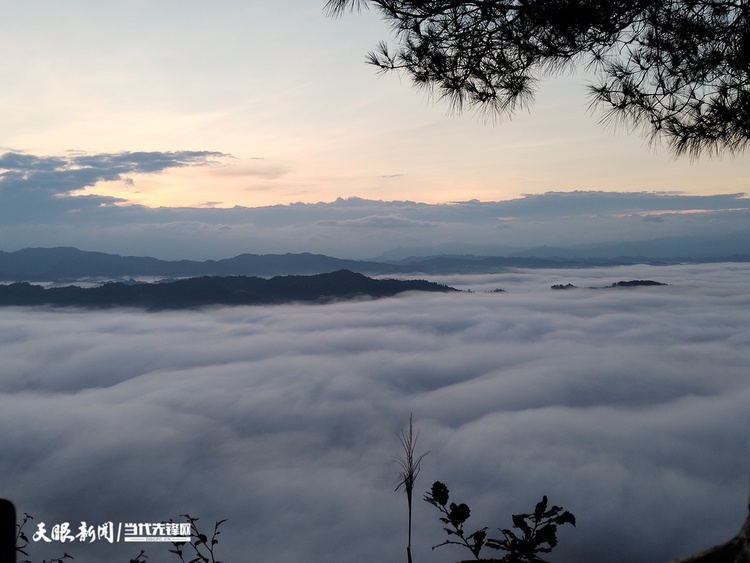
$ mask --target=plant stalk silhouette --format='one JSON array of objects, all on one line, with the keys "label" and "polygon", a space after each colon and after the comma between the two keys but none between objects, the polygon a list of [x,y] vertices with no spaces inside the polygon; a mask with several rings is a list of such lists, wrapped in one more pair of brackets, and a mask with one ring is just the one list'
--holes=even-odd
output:
[{"label": "plant stalk silhouette", "polygon": [[403,450],[403,455],[396,455],[395,460],[401,467],[401,471],[396,491],[403,487],[406,493],[408,508],[408,530],[407,559],[408,563],[412,563],[411,548],[413,500],[413,493],[415,481],[421,470],[421,461],[429,452],[416,456],[416,445],[420,431],[414,433],[413,426],[413,415],[410,414],[408,430],[404,430],[397,434]]}]

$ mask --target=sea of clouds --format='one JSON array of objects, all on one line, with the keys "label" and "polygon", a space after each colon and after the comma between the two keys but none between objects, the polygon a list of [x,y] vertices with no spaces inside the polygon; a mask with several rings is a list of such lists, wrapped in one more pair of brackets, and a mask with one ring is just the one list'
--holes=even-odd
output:
[{"label": "sea of clouds", "polygon": [[[543,494],[577,515],[577,527],[564,526],[550,560],[561,563],[586,561],[628,563],[662,562],[707,548],[735,534],[746,515],[750,473],[750,264],[639,266],[577,270],[519,270],[497,275],[431,278],[474,293],[403,295],[395,298],[314,306],[233,307],[184,312],[7,308],[0,311],[0,492],[35,519],[26,526],[30,537],[41,521],[49,530],[55,523],[156,522],[190,513],[208,533],[214,521],[226,518],[217,548],[218,560],[234,563],[255,561],[329,563],[405,561],[406,501],[402,490],[395,493],[400,432],[413,412],[419,452],[428,452],[417,484],[413,546],[414,562],[448,563],[472,557],[454,545],[430,550],[446,538],[436,509],[420,499],[435,479],[447,483],[455,502],[466,502],[473,510],[466,529],[511,527],[510,514],[530,511]],[[124,562],[145,548],[150,563],[176,561],[165,543],[32,543],[28,546],[33,560],[70,553],[81,563]],[[627,279],[654,279],[670,286],[587,290]],[[552,292],[550,285],[572,283],[582,289]]]}]

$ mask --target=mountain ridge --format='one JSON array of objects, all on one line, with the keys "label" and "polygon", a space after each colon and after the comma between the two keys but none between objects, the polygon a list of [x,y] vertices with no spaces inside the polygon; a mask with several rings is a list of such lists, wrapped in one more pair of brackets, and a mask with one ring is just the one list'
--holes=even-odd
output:
[{"label": "mountain ridge", "polygon": [[660,265],[689,262],[750,261],[750,254],[708,257],[696,261],[690,257],[658,258],[643,256],[620,256],[616,258],[557,256],[552,248],[547,248],[544,256],[478,256],[470,254],[409,257],[401,260],[380,262],[337,258],[321,254],[303,253],[270,254],[264,255],[245,253],[229,258],[202,261],[188,260],[163,260],[151,257],[123,256],[95,251],[86,251],[71,247],[27,248],[11,252],[0,251],[0,282],[61,282],[86,280],[118,280],[141,277],[172,279],[207,276],[248,276],[269,277],[281,275],[310,275],[345,270],[367,275],[485,273],[494,273],[513,268],[580,268],[625,265],[640,263]]},{"label": "mountain ridge", "polygon": [[253,305],[267,305],[289,303],[325,303],[338,300],[389,297],[408,291],[447,292],[458,291],[451,287],[423,280],[374,279],[345,269],[336,272],[304,276],[278,276],[268,279],[244,276],[204,276],[166,282],[148,283],[109,282],[96,287],[84,288],[75,285],[47,288],[25,282],[17,282],[7,285],[0,285],[0,306],[51,306],[95,308],[132,307],[150,310],[185,309],[210,306]]}]

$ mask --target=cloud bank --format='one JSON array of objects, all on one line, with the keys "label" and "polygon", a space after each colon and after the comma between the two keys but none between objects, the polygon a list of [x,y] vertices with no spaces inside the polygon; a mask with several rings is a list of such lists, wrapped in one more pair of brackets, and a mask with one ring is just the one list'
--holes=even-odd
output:
[{"label": "cloud bank", "polygon": [[[0,489],[39,522],[157,521],[188,512],[206,526],[228,517],[219,545],[222,560],[341,562],[404,560],[407,508],[402,492],[395,493],[397,440],[395,436],[413,412],[421,451],[429,451],[417,489],[424,492],[435,479],[447,483],[455,500],[472,506],[469,527],[508,527],[511,513],[527,511],[545,494],[577,515],[578,528],[563,527],[554,561],[663,562],[710,546],[733,535],[744,518],[750,486],[750,381],[746,367],[750,365],[750,267],[735,264],[710,266],[636,267],[579,271],[519,271],[493,276],[449,278],[457,285],[478,291],[455,295],[411,295],[377,301],[316,306],[244,307],[173,313],[7,309],[0,324],[0,426]],[[82,562],[126,560],[144,546],[152,560],[169,559],[163,544],[31,545],[36,558],[69,552]],[[429,550],[444,539],[435,509],[417,499],[413,547],[414,559],[449,563],[468,556],[450,546]],[[554,283],[597,286],[644,277],[673,285],[621,290],[550,291]],[[501,286],[507,293],[482,293]]]},{"label": "cloud bank", "polygon": [[[442,204],[427,204],[410,201],[375,201],[352,197],[326,202],[250,207],[216,208],[212,200],[197,208],[152,208],[129,204],[125,198],[97,194],[97,182],[118,180],[127,184],[130,175],[164,173],[174,168],[208,165],[228,155],[206,151],[81,154],[48,157],[8,152],[0,157],[0,237],[7,252],[30,246],[66,246],[130,255],[147,255],[167,259],[219,259],[245,253],[317,252],[344,258],[368,259],[385,255],[392,258],[434,254],[512,254],[540,246],[575,246],[691,236],[701,238],[682,243],[683,248],[703,247],[708,254],[715,249],[723,256],[750,252],[750,200],[740,193],[705,196],[656,193],[579,192],[532,194],[514,200],[494,202],[467,201]],[[221,174],[232,173],[229,166]]]}]

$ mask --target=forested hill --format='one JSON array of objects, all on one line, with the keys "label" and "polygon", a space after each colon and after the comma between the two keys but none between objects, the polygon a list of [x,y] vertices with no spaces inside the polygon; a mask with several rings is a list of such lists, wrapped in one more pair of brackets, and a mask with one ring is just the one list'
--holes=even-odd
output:
[{"label": "forested hill", "polygon": [[23,282],[0,286],[0,306],[38,306],[43,305],[84,307],[88,308],[135,307],[155,310],[192,308],[215,305],[275,304],[296,302],[319,303],[363,297],[375,298],[391,296],[407,291],[419,291],[440,292],[457,291],[451,287],[421,280],[374,279],[346,270],[309,276],[279,276],[269,279],[241,276],[210,276],[155,283],[130,283],[112,282],[93,288],[83,288],[75,286],[48,288]]}]

